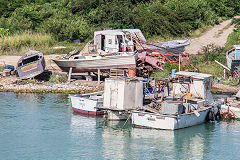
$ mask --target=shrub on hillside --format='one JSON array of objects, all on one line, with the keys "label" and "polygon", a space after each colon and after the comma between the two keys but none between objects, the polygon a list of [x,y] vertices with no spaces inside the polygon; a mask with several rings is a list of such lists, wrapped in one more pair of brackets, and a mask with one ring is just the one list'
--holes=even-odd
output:
[{"label": "shrub on hillside", "polygon": [[9,29],[1,28],[0,29],[0,38],[5,36],[9,34]]},{"label": "shrub on hillside", "polygon": [[225,55],[222,54],[224,50],[224,48],[217,46],[213,44],[209,44],[211,45],[203,46],[201,50],[201,51],[203,54],[203,61],[207,62],[209,61],[213,61],[223,55],[225,59]]},{"label": "shrub on hillside", "polygon": [[184,27],[186,33],[192,30],[195,30],[205,25],[210,25],[215,23],[217,19],[217,16],[208,4],[206,0],[173,0],[169,1],[166,1],[168,2],[164,5],[176,14],[178,18],[178,22]]},{"label": "shrub on hillside", "polygon": [[82,41],[86,40],[91,34],[92,36],[92,29],[91,27],[86,20],[82,17],[75,16],[70,13],[66,11],[62,11],[57,14],[51,17],[42,23],[38,28],[38,30],[43,32],[50,33],[54,36],[54,38],[58,40],[58,41],[62,41],[66,40],[70,41],[75,39],[79,39]]},{"label": "shrub on hillside", "polygon": [[133,11],[133,18],[132,16],[133,21],[133,25],[137,28],[138,28],[142,29],[146,36],[147,37],[149,37],[155,35],[160,35],[163,37],[165,37],[169,35],[173,36],[177,36],[182,35],[186,32],[184,30],[185,28],[179,23],[179,19],[177,15],[171,10],[163,6],[162,6],[160,2],[155,2],[157,3],[149,4],[141,4],[135,7]]}]

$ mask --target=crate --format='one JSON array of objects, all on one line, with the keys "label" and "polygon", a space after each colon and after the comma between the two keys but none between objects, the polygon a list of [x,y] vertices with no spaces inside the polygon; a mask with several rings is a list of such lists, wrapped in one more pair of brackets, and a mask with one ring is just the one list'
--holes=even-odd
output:
[{"label": "crate", "polygon": [[162,114],[182,114],[184,111],[184,107],[182,102],[178,101],[164,101],[162,104]]}]

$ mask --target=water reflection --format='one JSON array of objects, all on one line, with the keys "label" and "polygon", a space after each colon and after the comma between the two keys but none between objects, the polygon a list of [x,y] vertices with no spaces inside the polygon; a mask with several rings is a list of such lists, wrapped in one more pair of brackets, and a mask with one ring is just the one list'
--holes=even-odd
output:
[{"label": "water reflection", "polygon": [[71,159],[164,159],[240,159],[240,155],[239,151],[240,145],[240,122],[224,122],[208,123],[188,128],[175,131],[171,131],[148,129],[132,128],[131,123],[127,123],[123,128],[124,122],[110,121],[106,121],[101,117],[89,117],[73,113],[68,96],[57,94],[26,94],[0,93],[0,155],[0,159]]},{"label": "water reflection", "polygon": [[[211,138],[211,132],[208,130],[214,130],[214,124],[210,127],[206,124],[196,126],[188,128],[175,131],[162,130],[148,129],[136,128],[132,128],[128,122],[128,127],[124,129],[121,129],[124,122],[112,122],[108,122],[108,124],[104,127],[102,135],[103,139],[103,157],[106,159],[112,159],[113,156],[115,160],[116,159],[179,159],[204,159],[204,152],[209,149],[210,145],[209,140]],[[205,134],[209,132],[210,134]]]},{"label": "water reflection", "polygon": [[100,147],[102,142],[101,129],[99,126],[102,126],[103,120],[101,117],[96,117],[86,116],[74,113],[72,113],[71,122],[71,133],[70,138],[71,136],[71,142],[74,147],[72,147],[72,153],[71,153],[73,157],[80,158],[96,159],[96,157],[98,157],[97,159],[101,159],[102,148]]},{"label": "water reflection", "polygon": [[127,155],[126,151],[128,150],[129,146],[130,143],[131,145],[131,130],[129,127],[129,122],[127,125],[125,129],[123,129],[124,122],[122,121],[106,121],[103,127],[102,138],[103,138],[102,142],[103,146],[103,158],[106,159],[113,159],[111,158],[118,159],[126,159]]}]

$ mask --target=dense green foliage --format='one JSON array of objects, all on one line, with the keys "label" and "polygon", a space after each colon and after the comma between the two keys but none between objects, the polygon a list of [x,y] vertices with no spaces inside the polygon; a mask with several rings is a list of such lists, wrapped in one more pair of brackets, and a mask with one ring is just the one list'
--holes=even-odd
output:
[{"label": "dense green foliage", "polygon": [[0,38],[5,36],[9,34],[9,29],[0,28]]},{"label": "dense green foliage", "polygon": [[78,39],[84,41],[92,36],[94,31],[103,28],[137,28],[141,29],[146,37],[158,36],[165,37],[171,37],[188,36],[192,31],[207,25],[217,23],[220,17],[230,17],[239,12],[240,4],[237,0],[120,0],[116,1],[106,0],[13,0],[9,1],[5,0],[0,0],[0,28],[9,29],[10,34],[18,33],[23,31],[30,30],[37,32],[50,33],[56,40],[61,41]]}]

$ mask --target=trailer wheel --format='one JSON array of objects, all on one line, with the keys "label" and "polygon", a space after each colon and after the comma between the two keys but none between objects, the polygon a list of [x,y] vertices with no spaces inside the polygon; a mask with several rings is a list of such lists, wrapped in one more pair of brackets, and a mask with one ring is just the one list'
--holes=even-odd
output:
[{"label": "trailer wheel", "polygon": [[237,85],[240,81],[240,73],[238,68],[234,69],[233,73],[233,77],[234,79],[237,83]]}]

